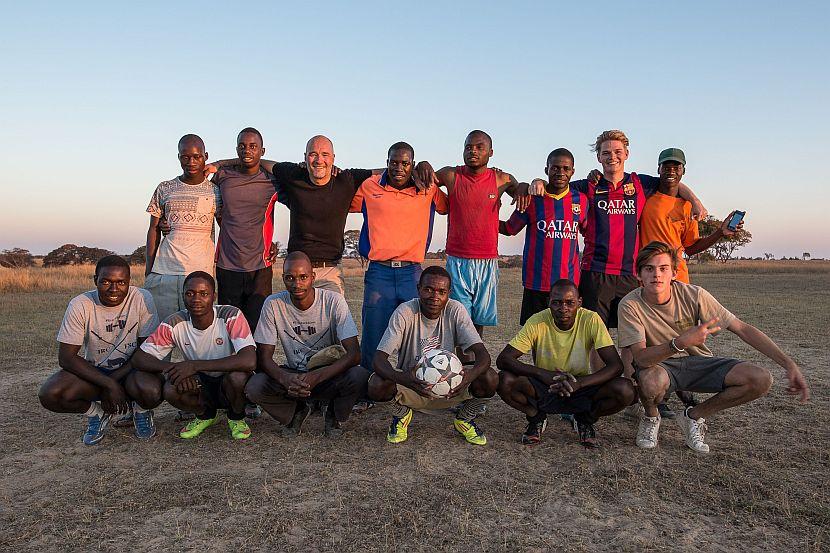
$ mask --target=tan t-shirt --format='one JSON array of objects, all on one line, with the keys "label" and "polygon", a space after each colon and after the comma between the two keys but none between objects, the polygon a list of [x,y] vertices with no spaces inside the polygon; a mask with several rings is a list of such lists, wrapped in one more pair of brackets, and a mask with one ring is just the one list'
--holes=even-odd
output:
[{"label": "tan t-shirt", "polygon": [[[642,287],[633,290],[620,301],[618,314],[619,324],[619,347],[626,347],[644,341],[647,347],[663,344],[678,336],[687,329],[719,316],[721,328],[726,328],[736,317],[725,308],[708,292],[699,286],[673,281],[671,287],[671,299],[664,305],[654,305],[646,302],[642,296]],[[712,353],[705,344],[701,346],[688,347],[685,353],[677,353],[671,357],[682,357],[688,355],[712,357]]]}]

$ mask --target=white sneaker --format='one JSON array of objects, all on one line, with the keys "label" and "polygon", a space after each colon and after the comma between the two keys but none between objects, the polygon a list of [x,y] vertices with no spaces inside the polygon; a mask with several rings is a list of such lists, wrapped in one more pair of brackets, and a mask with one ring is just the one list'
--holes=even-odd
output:
[{"label": "white sneaker", "polygon": [[645,416],[645,411],[643,405],[639,402],[634,404],[627,407],[623,410],[623,417],[627,419],[632,420],[638,421]]},{"label": "white sneaker", "polygon": [[650,449],[657,447],[659,429],[661,421],[660,417],[654,417],[642,416],[640,419],[636,441],[636,445],[641,448]]},{"label": "white sneaker", "polygon": [[699,453],[708,453],[710,450],[709,446],[704,442],[704,434],[707,429],[704,418],[696,419],[689,418],[688,413],[689,406],[683,412],[681,416],[676,418],[685,438],[686,445],[693,450]]}]

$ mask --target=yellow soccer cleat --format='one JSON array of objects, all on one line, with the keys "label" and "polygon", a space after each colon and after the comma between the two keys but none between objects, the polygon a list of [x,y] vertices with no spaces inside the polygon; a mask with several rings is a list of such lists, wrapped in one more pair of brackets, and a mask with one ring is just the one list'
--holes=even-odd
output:
[{"label": "yellow soccer cleat", "polygon": [[486,437],[481,429],[478,428],[474,421],[464,421],[456,418],[453,423],[456,430],[465,438],[467,442],[476,445],[486,445],[487,441]]},{"label": "yellow soccer cleat", "polygon": [[413,413],[412,409],[409,409],[404,417],[393,417],[387,437],[387,441],[394,444],[404,442],[408,437],[408,427],[413,417]]},{"label": "yellow soccer cleat", "polygon": [[197,437],[209,427],[216,423],[217,419],[215,417],[211,419],[201,419],[197,417],[187,423],[187,424],[180,432],[180,437],[184,439],[191,439]]},{"label": "yellow soccer cleat", "polygon": [[230,420],[229,418],[228,423],[232,438],[238,440],[243,440],[248,438],[251,434],[251,430],[249,426],[244,419],[240,420]]}]

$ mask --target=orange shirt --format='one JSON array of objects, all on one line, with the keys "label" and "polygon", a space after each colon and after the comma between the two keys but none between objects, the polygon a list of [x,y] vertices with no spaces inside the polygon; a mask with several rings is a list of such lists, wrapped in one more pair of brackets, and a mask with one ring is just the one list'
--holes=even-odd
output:
[{"label": "orange shirt", "polygon": [[[669,196],[656,191],[646,202],[639,224],[640,243],[642,247],[653,241],[660,241],[680,250],[691,245],[699,239],[698,224],[691,216],[691,203],[679,197]],[[689,275],[686,263],[681,254],[676,277],[678,281],[689,283]]]},{"label": "orange shirt", "polygon": [[423,261],[431,239],[434,213],[446,214],[448,210],[447,195],[435,185],[420,193],[414,185],[400,190],[386,184],[385,171],[383,175],[375,175],[364,181],[355,194],[350,207],[350,212],[363,212],[364,219],[359,242],[359,252],[362,256],[375,261],[409,261],[419,263]]}]

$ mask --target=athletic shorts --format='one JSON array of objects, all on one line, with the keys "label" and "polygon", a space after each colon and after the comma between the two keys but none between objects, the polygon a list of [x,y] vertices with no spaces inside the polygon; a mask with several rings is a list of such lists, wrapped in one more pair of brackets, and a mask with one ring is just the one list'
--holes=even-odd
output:
[{"label": "athletic shorts", "polygon": [[230,405],[221,391],[221,385],[225,375],[217,376],[211,376],[205,373],[199,372],[197,376],[201,385],[201,392],[207,400],[208,406],[217,409],[229,409]]},{"label": "athletic shorts", "polygon": [[159,321],[164,321],[167,317],[176,312],[185,309],[182,296],[184,280],[186,275],[171,275],[152,272],[145,277],[144,288],[150,293],[153,298],[159,319]]},{"label": "athletic shorts", "polygon": [[540,291],[524,288],[523,293],[520,317],[520,325],[524,325],[527,320],[533,315],[544,310],[549,308],[549,301],[550,291]]},{"label": "athletic shorts", "polygon": [[497,293],[499,281],[499,274],[498,259],[471,259],[448,256],[446,268],[452,278],[450,297],[462,303],[469,313],[474,324],[484,326],[498,326],[497,301]]},{"label": "athletic shorts", "polygon": [[536,399],[531,401],[539,411],[549,414],[572,414],[587,422],[592,423],[597,421],[585,417],[591,413],[594,397],[601,387],[600,385],[588,386],[581,388],[567,398],[548,390],[548,386],[536,378],[528,377],[536,392]]},{"label": "athletic shorts", "polygon": [[[725,378],[729,371],[742,360],[737,359],[702,356],[687,356],[676,358],[670,358],[658,364],[662,368],[667,372],[670,379],[670,386],[668,393],[675,391],[682,391],[712,393],[718,393],[725,389]],[[635,366],[634,378],[638,379],[641,368]]]},{"label": "athletic shorts", "polygon": [[582,307],[597,312],[605,323],[607,328],[616,328],[618,324],[617,312],[619,301],[626,295],[639,286],[639,282],[634,275],[615,275],[583,270],[580,277],[579,290],[582,300]]},{"label": "athletic shorts", "polygon": [[452,398],[427,398],[408,388],[398,384],[395,399],[396,402],[412,409],[421,411],[426,410],[435,410],[453,407],[473,397],[469,390],[469,386],[460,394]]}]

